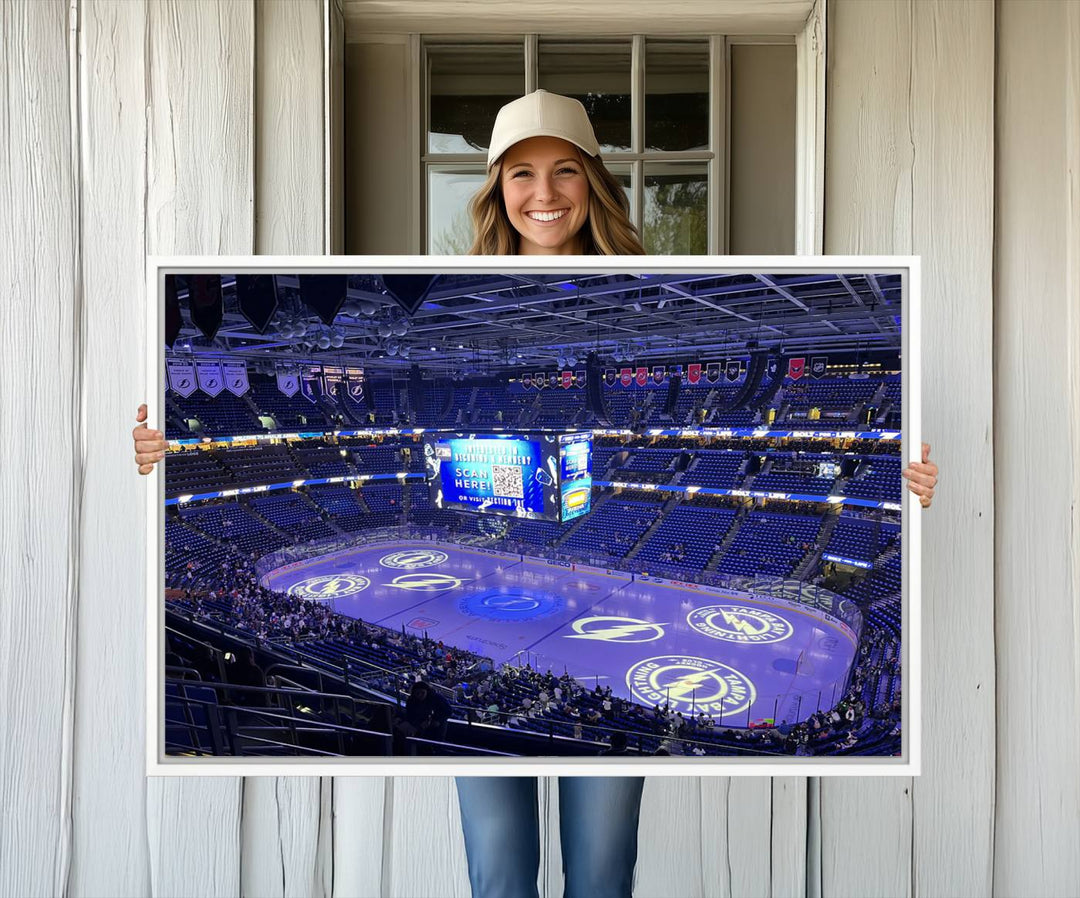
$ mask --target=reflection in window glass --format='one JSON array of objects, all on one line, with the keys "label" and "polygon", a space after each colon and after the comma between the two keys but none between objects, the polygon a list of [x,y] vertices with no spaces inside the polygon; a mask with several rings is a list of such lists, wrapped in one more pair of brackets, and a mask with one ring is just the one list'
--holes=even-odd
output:
[{"label": "reflection in window glass", "polygon": [[500,107],[525,93],[525,69],[523,43],[444,46],[428,46],[428,65],[429,129],[427,137],[428,153],[469,153],[486,151],[494,121]]},{"label": "reflection in window glass", "polygon": [[603,42],[591,41],[586,44],[561,41],[540,41],[538,61],[538,87],[551,92],[573,97],[583,103],[593,125],[602,153],[631,150],[631,42],[626,40],[617,42]]},{"label": "reflection in window glass", "polygon": [[630,210],[634,209],[634,196],[632,182],[631,166],[627,164],[613,164],[605,162],[605,166],[622,186],[628,201]]},{"label": "reflection in window glass", "polygon": [[647,253],[660,255],[675,254],[705,254],[707,250],[708,229],[707,178],[706,165],[702,163],[646,163],[644,171],[644,245]]},{"label": "reflection in window glass", "polygon": [[467,253],[473,238],[472,227],[467,208],[468,202],[484,182],[486,174],[482,166],[430,167],[428,174],[428,253],[446,255]]},{"label": "reflection in window glass", "polygon": [[646,41],[645,61],[645,150],[652,151],[708,150],[709,141],[709,55],[707,41],[682,42]]}]

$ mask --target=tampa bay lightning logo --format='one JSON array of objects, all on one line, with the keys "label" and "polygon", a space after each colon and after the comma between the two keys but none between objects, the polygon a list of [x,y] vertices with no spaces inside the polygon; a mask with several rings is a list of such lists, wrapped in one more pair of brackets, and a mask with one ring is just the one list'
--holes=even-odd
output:
[{"label": "tampa bay lightning logo", "polygon": [[687,622],[692,628],[705,635],[715,639],[746,644],[763,644],[783,641],[792,635],[794,627],[785,619],[764,609],[738,605],[708,605],[695,609],[687,617]]},{"label": "tampa bay lightning logo", "polygon": [[550,616],[563,608],[565,603],[561,596],[543,591],[519,587],[499,587],[464,597],[459,603],[459,611],[464,614],[496,621],[513,621],[530,620]]},{"label": "tampa bay lightning logo", "polygon": [[663,624],[650,622],[642,619],[612,616],[594,616],[575,620],[572,624],[573,634],[566,634],[566,638],[585,639],[620,643],[653,641],[662,638],[665,632]]},{"label": "tampa bay lightning logo", "polygon": [[410,591],[431,592],[438,592],[458,588],[468,581],[464,579],[437,573],[411,573],[400,575],[392,580],[387,586]]},{"label": "tampa bay lightning logo", "polygon": [[413,549],[394,552],[381,558],[379,563],[384,567],[396,569],[411,570],[436,566],[447,561],[448,555],[443,551],[420,549]]},{"label": "tampa bay lightning logo", "polygon": [[287,593],[303,599],[314,601],[325,601],[355,594],[367,589],[371,582],[368,578],[358,575],[335,574],[310,578],[297,582],[288,588]]},{"label": "tampa bay lightning logo", "polygon": [[756,700],[756,690],[752,681],[738,670],[725,664],[710,659],[684,655],[666,655],[645,659],[634,666],[627,672],[627,684],[634,699],[648,705],[668,702],[674,710],[694,713],[702,710],[711,715],[725,716],[746,711]]}]

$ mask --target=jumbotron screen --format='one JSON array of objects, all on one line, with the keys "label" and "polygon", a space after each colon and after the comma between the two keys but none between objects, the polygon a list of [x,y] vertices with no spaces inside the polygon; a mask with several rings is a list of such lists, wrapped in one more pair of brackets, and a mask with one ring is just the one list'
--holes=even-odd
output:
[{"label": "jumbotron screen", "polygon": [[566,521],[587,513],[591,507],[591,434],[488,434],[436,433],[425,436],[425,468],[433,505],[438,508],[471,511],[541,520]]}]

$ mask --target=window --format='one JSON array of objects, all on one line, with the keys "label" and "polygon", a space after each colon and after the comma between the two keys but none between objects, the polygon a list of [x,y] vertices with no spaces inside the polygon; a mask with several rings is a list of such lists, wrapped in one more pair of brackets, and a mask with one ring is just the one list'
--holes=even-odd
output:
[{"label": "window", "polygon": [[[658,254],[722,253],[727,251],[729,152],[727,130],[731,55],[724,37],[587,37],[527,35],[470,41],[428,38],[422,43],[421,154],[423,252],[441,254],[467,252],[472,234],[465,204],[485,178],[487,139],[500,106],[536,87],[575,97],[583,103],[594,125],[605,164],[623,182],[631,205],[631,218],[640,229],[647,252]],[[794,103],[790,111],[790,168],[777,177],[792,180],[786,191],[794,198]],[[791,57],[793,81],[795,48],[790,39],[778,38]],[[794,199],[781,211],[794,221]],[[782,94],[794,96],[794,86],[784,84]]]}]

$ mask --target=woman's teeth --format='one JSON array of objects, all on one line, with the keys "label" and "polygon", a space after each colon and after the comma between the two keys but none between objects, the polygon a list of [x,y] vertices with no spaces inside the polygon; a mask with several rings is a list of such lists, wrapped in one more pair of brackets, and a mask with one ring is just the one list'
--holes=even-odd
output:
[{"label": "woman's teeth", "polygon": [[534,220],[546,222],[556,220],[562,217],[566,212],[566,210],[559,210],[561,211],[543,212],[528,212],[527,215]]}]

